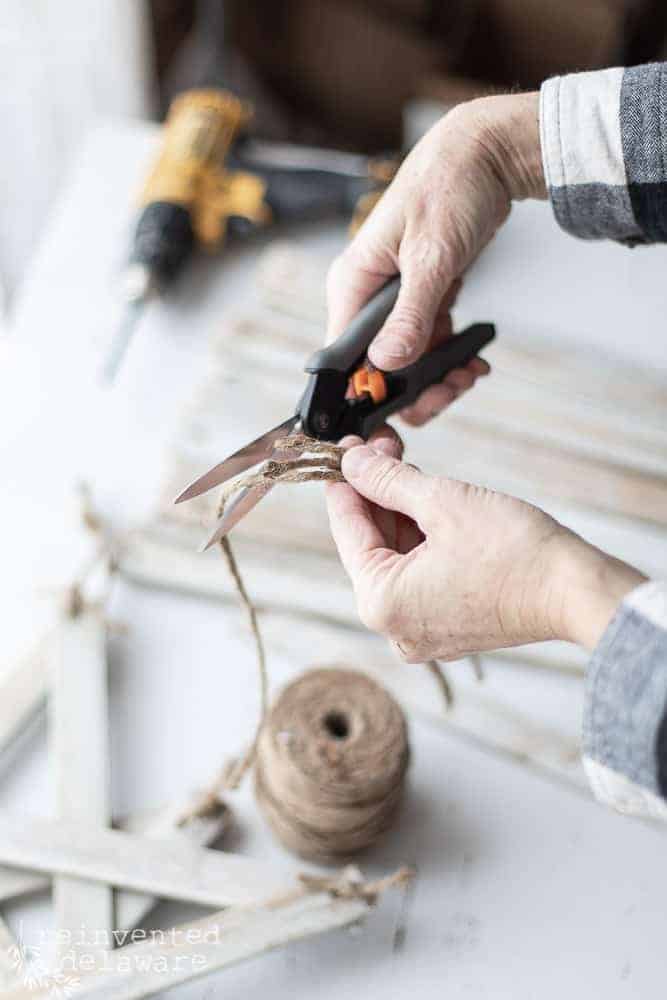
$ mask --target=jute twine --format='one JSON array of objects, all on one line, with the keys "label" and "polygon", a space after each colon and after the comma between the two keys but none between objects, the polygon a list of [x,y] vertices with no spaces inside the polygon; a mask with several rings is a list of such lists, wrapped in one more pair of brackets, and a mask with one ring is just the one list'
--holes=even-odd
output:
[{"label": "jute twine", "polygon": [[[276,835],[291,851],[313,860],[336,860],[371,846],[392,823],[401,798],[409,754],[405,720],[399,707],[384,689],[363,674],[341,668],[311,671],[288,687],[272,709],[268,710],[268,668],[256,611],[247,591],[228,538],[221,539],[221,548],[255,642],[261,694],[261,709],[255,735],[246,753],[227,762],[212,791],[237,788],[254,763],[256,798]],[[268,460],[255,472],[239,476],[221,490],[219,513],[223,513],[228,500],[241,488],[265,484],[342,481],[340,466],[343,449],[298,433],[275,442],[282,461]],[[453,701],[452,691],[438,661],[430,661],[424,665],[432,674],[448,708]]]},{"label": "jute twine", "polygon": [[325,861],[340,860],[374,844],[392,825],[402,798],[409,753],[406,722],[398,703],[380,686],[362,673],[336,667],[311,671],[289,685],[274,704],[262,726],[257,745],[255,765],[255,788],[257,801],[275,834],[289,850],[308,860]]}]

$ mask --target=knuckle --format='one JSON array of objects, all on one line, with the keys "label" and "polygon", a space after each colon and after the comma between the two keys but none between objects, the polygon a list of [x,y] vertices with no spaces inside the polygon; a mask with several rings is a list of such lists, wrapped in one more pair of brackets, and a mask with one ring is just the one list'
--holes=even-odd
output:
[{"label": "knuckle", "polygon": [[424,233],[423,229],[431,213],[430,209],[425,205],[419,205],[413,213],[413,222],[419,234],[406,245],[405,258],[407,266],[415,269],[421,282],[439,287],[450,282],[458,273],[462,256],[461,242],[455,238],[446,238],[436,233]]},{"label": "knuckle", "polygon": [[425,316],[420,308],[413,304],[404,302],[397,305],[385,326],[385,332],[389,332],[394,337],[399,339],[410,349],[422,343],[426,340],[429,330],[428,324]]},{"label": "knuckle", "polygon": [[326,278],[326,291],[328,298],[337,293],[344,275],[348,266],[347,261],[345,257],[345,253],[341,253],[332,262],[328,270]]},{"label": "knuckle", "polygon": [[371,488],[376,495],[381,496],[385,496],[390,493],[394,483],[402,476],[403,464],[398,459],[382,458],[378,458],[371,467],[369,476]]}]

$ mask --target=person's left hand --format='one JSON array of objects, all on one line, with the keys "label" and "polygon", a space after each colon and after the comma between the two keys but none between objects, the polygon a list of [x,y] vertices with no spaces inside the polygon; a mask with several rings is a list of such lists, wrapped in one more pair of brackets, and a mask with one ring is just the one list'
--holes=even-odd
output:
[{"label": "person's left hand", "polygon": [[468,653],[556,638],[577,642],[590,649],[595,645],[624,595],[644,579],[637,571],[594,548],[538,508],[499,493],[452,480],[428,476],[397,459],[395,440],[385,430],[381,445],[351,447],[343,457],[342,469],[347,483],[327,485],[327,498],[331,527],[340,555],[354,586],[360,617],[368,627],[392,639],[407,662],[421,662],[435,658],[451,660]]}]

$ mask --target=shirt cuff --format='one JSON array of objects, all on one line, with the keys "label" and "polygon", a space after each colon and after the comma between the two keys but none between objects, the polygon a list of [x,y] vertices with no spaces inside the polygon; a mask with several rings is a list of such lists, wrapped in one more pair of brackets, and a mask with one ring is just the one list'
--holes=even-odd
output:
[{"label": "shirt cuff", "polygon": [[[542,85],[540,99],[540,126],[543,166],[550,199],[558,224],[570,234],[583,238],[609,238],[633,245],[651,240],[637,220],[626,168],[623,133],[631,126],[636,132],[636,124],[622,113],[631,70],[613,69],[569,75],[548,80]],[[644,80],[643,89],[650,89],[651,81]]]},{"label": "shirt cuff", "polygon": [[667,720],[667,583],[647,582],[627,595],[602,637],[592,656],[587,674],[583,740],[584,762],[596,797],[622,811],[667,819]]}]

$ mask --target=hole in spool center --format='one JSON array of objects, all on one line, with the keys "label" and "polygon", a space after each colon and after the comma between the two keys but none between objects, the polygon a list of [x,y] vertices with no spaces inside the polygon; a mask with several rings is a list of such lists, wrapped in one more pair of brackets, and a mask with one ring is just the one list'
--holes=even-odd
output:
[{"label": "hole in spool center", "polygon": [[325,729],[332,738],[339,740],[345,739],[349,734],[349,725],[347,717],[342,712],[334,711],[329,712],[324,716],[323,723]]}]

